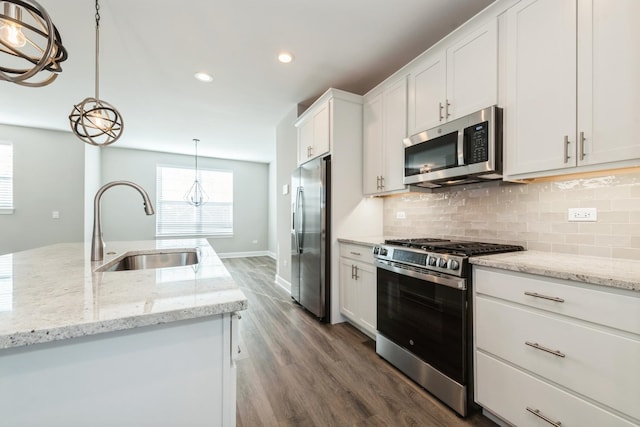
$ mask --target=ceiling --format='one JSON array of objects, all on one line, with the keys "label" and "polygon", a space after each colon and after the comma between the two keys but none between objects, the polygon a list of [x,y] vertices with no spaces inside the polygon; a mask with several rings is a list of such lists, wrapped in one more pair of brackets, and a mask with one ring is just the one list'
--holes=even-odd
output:
[{"label": "ceiling", "polygon": [[[100,98],[114,105],[124,117],[124,132],[114,146],[178,153],[193,154],[193,138],[200,138],[199,154],[212,157],[268,162],[275,160],[275,126],[298,104],[308,105],[330,87],[363,94],[492,2],[487,0],[194,0],[187,2],[148,0],[100,0]],[[89,0],[39,0],[57,26],[69,56],[58,79],[46,87],[28,88],[0,80],[0,123],[66,131],[70,131],[68,117],[73,105],[94,94],[95,3]],[[280,50],[292,51],[296,59],[288,65],[275,60]],[[203,70],[214,77],[211,83],[198,82],[192,75]]]}]

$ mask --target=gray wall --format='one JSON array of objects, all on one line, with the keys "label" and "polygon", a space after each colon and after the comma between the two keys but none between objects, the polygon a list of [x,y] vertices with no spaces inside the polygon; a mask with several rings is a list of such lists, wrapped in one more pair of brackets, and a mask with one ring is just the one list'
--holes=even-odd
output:
[{"label": "gray wall", "polygon": [[[11,215],[0,215],[0,254],[9,253],[61,242],[83,242],[84,232],[84,200],[85,144],[81,142],[69,132],[54,131],[4,125],[0,125],[0,140],[12,142],[14,147],[14,200],[15,212]],[[52,211],[59,211],[60,219],[52,219]]]},{"label": "gray wall", "polygon": [[[268,249],[268,226],[269,168],[268,164],[199,157],[199,167],[224,170],[232,170],[234,174],[234,236],[230,238],[212,238],[208,240],[218,253],[231,255],[257,252],[265,253]],[[194,167],[194,160],[192,156],[110,147],[105,147],[102,152],[102,183],[118,180],[127,180],[135,182],[145,188],[154,203],[156,199],[156,165],[161,165]],[[130,187],[117,186],[105,192],[102,198],[102,228],[105,242],[120,240],[146,240],[155,238],[155,216],[145,216],[141,196]]]},{"label": "gray wall", "polygon": [[269,255],[277,259],[277,211],[276,207],[277,199],[276,176],[277,170],[277,162],[274,161],[269,164],[269,187],[268,210],[269,214],[268,233],[268,247]]},{"label": "gray wall", "polygon": [[291,174],[297,165],[297,131],[293,124],[297,117],[297,106],[285,116],[276,127],[276,161],[277,168],[276,176],[275,195],[277,225],[277,282],[286,287],[290,287],[291,275],[290,259],[291,253],[290,219],[291,215],[291,188],[286,196],[282,191],[283,186],[291,184]]}]

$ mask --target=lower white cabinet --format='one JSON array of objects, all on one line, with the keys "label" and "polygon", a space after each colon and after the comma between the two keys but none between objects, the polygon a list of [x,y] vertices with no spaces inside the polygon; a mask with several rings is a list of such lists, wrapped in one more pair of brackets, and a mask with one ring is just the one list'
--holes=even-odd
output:
[{"label": "lower white cabinet", "polygon": [[375,337],[376,329],[376,272],[370,247],[352,244],[340,243],[340,312],[352,323],[372,338]]},{"label": "lower white cabinet", "polygon": [[[640,293],[590,285],[485,267],[474,266],[475,400],[486,409],[509,423],[519,426],[559,425],[566,426],[631,426],[640,424],[640,406],[637,401],[640,394],[640,337],[638,333],[640,306]],[[616,321],[600,320],[600,313],[620,313]]]}]

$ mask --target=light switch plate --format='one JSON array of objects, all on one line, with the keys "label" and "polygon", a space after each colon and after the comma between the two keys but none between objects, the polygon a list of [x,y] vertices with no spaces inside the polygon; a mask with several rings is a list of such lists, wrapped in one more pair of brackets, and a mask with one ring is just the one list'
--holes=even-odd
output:
[{"label": "light switch plate", "polygon": [[285,195],[289,194],[289,184],[284,184],[282,187],[282,194]]},{"label": "light switch plate", "polygon": [[568,222],[593,222],[597,221],[597,208],[568,208]]},{"label": "light switch plate", "polygon": [[396,214],[396,218],[399,219],[405,219],[406,217],[406,215],[404,211],[398,211]]}]

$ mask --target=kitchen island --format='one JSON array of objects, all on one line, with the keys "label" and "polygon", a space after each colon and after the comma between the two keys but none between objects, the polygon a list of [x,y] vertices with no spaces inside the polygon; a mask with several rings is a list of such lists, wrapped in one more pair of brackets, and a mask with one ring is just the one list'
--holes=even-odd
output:
[{"label": "kitchen island", "polygon": [[[238,330],[238,312],[247,308],[247,300],[206,240],[167,240],[107,243],[104,261],[90,261],[90,246],[82,243],[58,244],[8,255],[0,256],[0,271],[8,271],[0,279],[0,409],[4,426],[110,426],[235,425],[235,385]],[[178,251],[182,248],[195,248],[199,256],[198,264],[176,267],[126,271],[99,271],[101,266],[113,264],[126,253]]]}]

